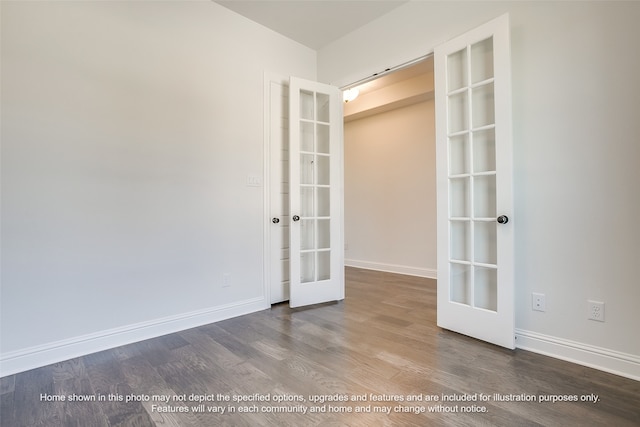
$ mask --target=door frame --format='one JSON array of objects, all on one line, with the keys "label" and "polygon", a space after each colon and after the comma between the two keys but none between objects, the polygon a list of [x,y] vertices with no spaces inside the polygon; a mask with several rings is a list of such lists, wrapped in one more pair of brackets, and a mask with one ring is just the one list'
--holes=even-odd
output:
[{"label": "door frame", "polygon": [[262,216],[263,226],[263,292],[265,309],[271,308],[271,254],[272,233],[273,227],[270,226],[269,217],[271,210],[270,190],[271,182],[271,136],[270,132],[271,130],[271,83],[277,83],[282,85],[288,87],[289,83],[289,78],[280,74],[264,71],[263,96],[263,114],[264,118],[263,133],[263,214]]}]

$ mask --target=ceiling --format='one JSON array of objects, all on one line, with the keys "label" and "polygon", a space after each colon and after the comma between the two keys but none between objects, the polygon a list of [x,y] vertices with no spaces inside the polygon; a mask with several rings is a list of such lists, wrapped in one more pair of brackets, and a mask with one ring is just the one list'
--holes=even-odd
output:
[{"label": "ceiling", "polygon": [[323,0],[213,0],[217,3],[247,18],[315,50],[319,50],[330,43],[389,12],[407,2],[408,0]]},{"label": "ceiling", "polygon": [[[398,7],[409,1],[407,0],[243,0],[213,0],[217,3],[251,20],[271,29],[312,49],[317,50]],[[432,72],[433,68],[432,58],[427,58],[408,67],[401,66],[388,72],[381,72],[378,78],[371,77],[357,86],[361,94],[373,92],[381,88],[425,73]]]}]

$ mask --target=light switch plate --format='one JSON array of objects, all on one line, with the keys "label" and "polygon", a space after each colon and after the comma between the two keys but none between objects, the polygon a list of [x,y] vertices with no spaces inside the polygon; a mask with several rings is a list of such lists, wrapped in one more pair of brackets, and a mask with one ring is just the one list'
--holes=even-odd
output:
[{"label": "light switch plate", "polygon": [[262,181],[261,177],[254,175],[248,175],[247,178],[247,186],[255,187],[259,187],[262,186]]}]

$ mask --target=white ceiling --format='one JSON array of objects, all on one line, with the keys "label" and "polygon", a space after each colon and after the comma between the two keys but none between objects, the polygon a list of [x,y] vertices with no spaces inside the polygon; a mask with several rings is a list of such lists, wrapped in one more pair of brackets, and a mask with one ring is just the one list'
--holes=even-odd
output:
[{"label": "white ceiling", "polygon": [[313,49],[318,50],[345,35],[385,14],[407,2],[409,0],[320,0],[213,0],[217,3],[281,34]]}]

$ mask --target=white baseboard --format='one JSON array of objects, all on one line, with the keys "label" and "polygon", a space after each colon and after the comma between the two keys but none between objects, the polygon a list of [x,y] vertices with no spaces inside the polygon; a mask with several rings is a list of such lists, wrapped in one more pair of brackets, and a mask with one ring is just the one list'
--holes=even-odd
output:
[{"label": "white baseboard", "polygon": [[524,330],[516,329],[516,347],[525,350],[545,355],[614,374],[640,381],[640,356],[633,355],[564,339]]},{"label": "white baseboard", "polygon": [[437,270],[431,269],[391,264],[349,259],[344,259],[345,266],[360,268],[364,269],[380,271],[401,274],[436,279],[437,277]]},{"label": "white baseboard", "polygon": [[266,309],[269,305],[263,296],[232,304],[182,314],[107,330],[10,352],[0,354],[0,377],[6,376],[104,350],[188,329]]},{"label": "white baseboard", "polygon": [[[17,373],[104,350],[148,339],[263,310],[269,307],[264,298],[260,297],[237,303],[183,314],[117,328],[6,353],[0,354],[0,377]],[[640,356],[633,355],[525,330],[516,329],[516,347],[525,350],[545,355],[640,381]],[[435,271],[408,267],[348,260],[345,265],[360,268],[432,278],[436,277]]]}]

